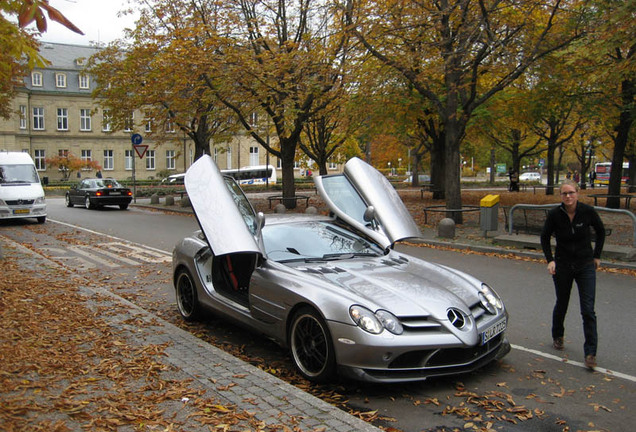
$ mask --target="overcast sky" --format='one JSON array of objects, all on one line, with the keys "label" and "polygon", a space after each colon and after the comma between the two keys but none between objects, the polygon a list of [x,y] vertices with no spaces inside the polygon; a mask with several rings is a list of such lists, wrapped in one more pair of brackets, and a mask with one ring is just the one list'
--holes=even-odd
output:
[{"label": "overcast sky", "polygon": [[104,44],[123,37],[123,28],[134,26],[134,18],[129,15],[121,18],[117,16],[119,11],[125,8],[127,0],[50,0],[49,4],[58,10],[84,32],[84,37],[68,29],[62,25],[47,18],[48,30],[41,37],[42,41],[83,45],[89,45],[93,42],[99,42]]}]

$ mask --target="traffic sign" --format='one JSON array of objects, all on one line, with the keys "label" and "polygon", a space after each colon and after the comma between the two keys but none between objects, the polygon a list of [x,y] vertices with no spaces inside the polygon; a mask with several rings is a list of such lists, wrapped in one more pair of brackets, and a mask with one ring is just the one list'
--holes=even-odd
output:
[{"label": "traffic sign", "polygon": [[133,145],[138,145],[142,143],[143,139],[143,137],[139,134],[136,133],[131,136],[131,140]]},{"label": "traffic sign", "polygon": [[143,158],[148,148],[148,145],[137,145],[133,144],[133,148],[134,148],[136,153],[138,154],[139,158]]}]

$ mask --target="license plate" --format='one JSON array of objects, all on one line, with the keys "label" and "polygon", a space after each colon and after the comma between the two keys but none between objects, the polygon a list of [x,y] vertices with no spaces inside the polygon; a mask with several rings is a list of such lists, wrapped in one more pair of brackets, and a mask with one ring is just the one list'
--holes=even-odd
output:
[{"label": "license plate", "polygon": [[121,195],[121,192],[118,192],[112,191],[108,194],[112,196],[117,195]]},{"label": "license plate", "polygon": [[481,333],[481,341],[482,345],[486,343],[493,338],[504,331],[506,328],[506,319],[504,319],[496,323]]},{"label": "license plate", "polygon": [[29,214],[30,212],[30,210],[28,209],[16,209],[12,212],[15,214]]}]

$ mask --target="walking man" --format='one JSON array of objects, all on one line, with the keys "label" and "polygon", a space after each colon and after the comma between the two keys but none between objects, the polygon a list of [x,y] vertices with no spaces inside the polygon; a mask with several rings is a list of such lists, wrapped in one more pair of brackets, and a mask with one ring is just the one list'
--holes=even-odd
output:
[{"label": "walking man", "polygon": [[[605,230],[599,215],[592,206],[578,202],[579,185],[571,180],[565,180],[560,189],[562,203],[548,213],[541,235],[541,241],[543,252],[548,263],[547,269],[553,278],[556,295],[556,303],[553,310],[552,325],[553,347],[558,350],[564,350],[564,322],[568,307],[573,282],[576,281],[580,300],[580,309],[583,321],[585,365],[592,370],[596,367],[597,341],[597,327],[595,309],[596,271],[600,264],[600,260],[605,238]],[[556,247],[554,256],[551,249],[550,238],[554,234],[556,238]],[[596,239],[594,249],[591,243],[591,228],[595,230]]]}]

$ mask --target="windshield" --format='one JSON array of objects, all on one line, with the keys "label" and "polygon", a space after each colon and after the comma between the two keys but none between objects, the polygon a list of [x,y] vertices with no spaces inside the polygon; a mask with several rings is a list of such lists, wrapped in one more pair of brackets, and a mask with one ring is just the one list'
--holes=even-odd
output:
[{"label": "windshield", "polygon": [[357,234],[341,227],[331,222],[321,221],[287,224],[278,224],[266,225],[263,229],[263,241],[268,258],[278,262],[340,259],[351,258],[357,256],[380,256],[384,254],[382,248]]},{"label": "windshield", "polygon": [[0,166],[0,183],[38,183],[39,179],[35,167],[29,164],[9,164]]},{"label": "windshield", "polygon": [[97,187],[116,188],[121,187],[121,186],[116,180],[112,179],[105,179],[101,180],[96,180],[96,183],[95,181]]}]

